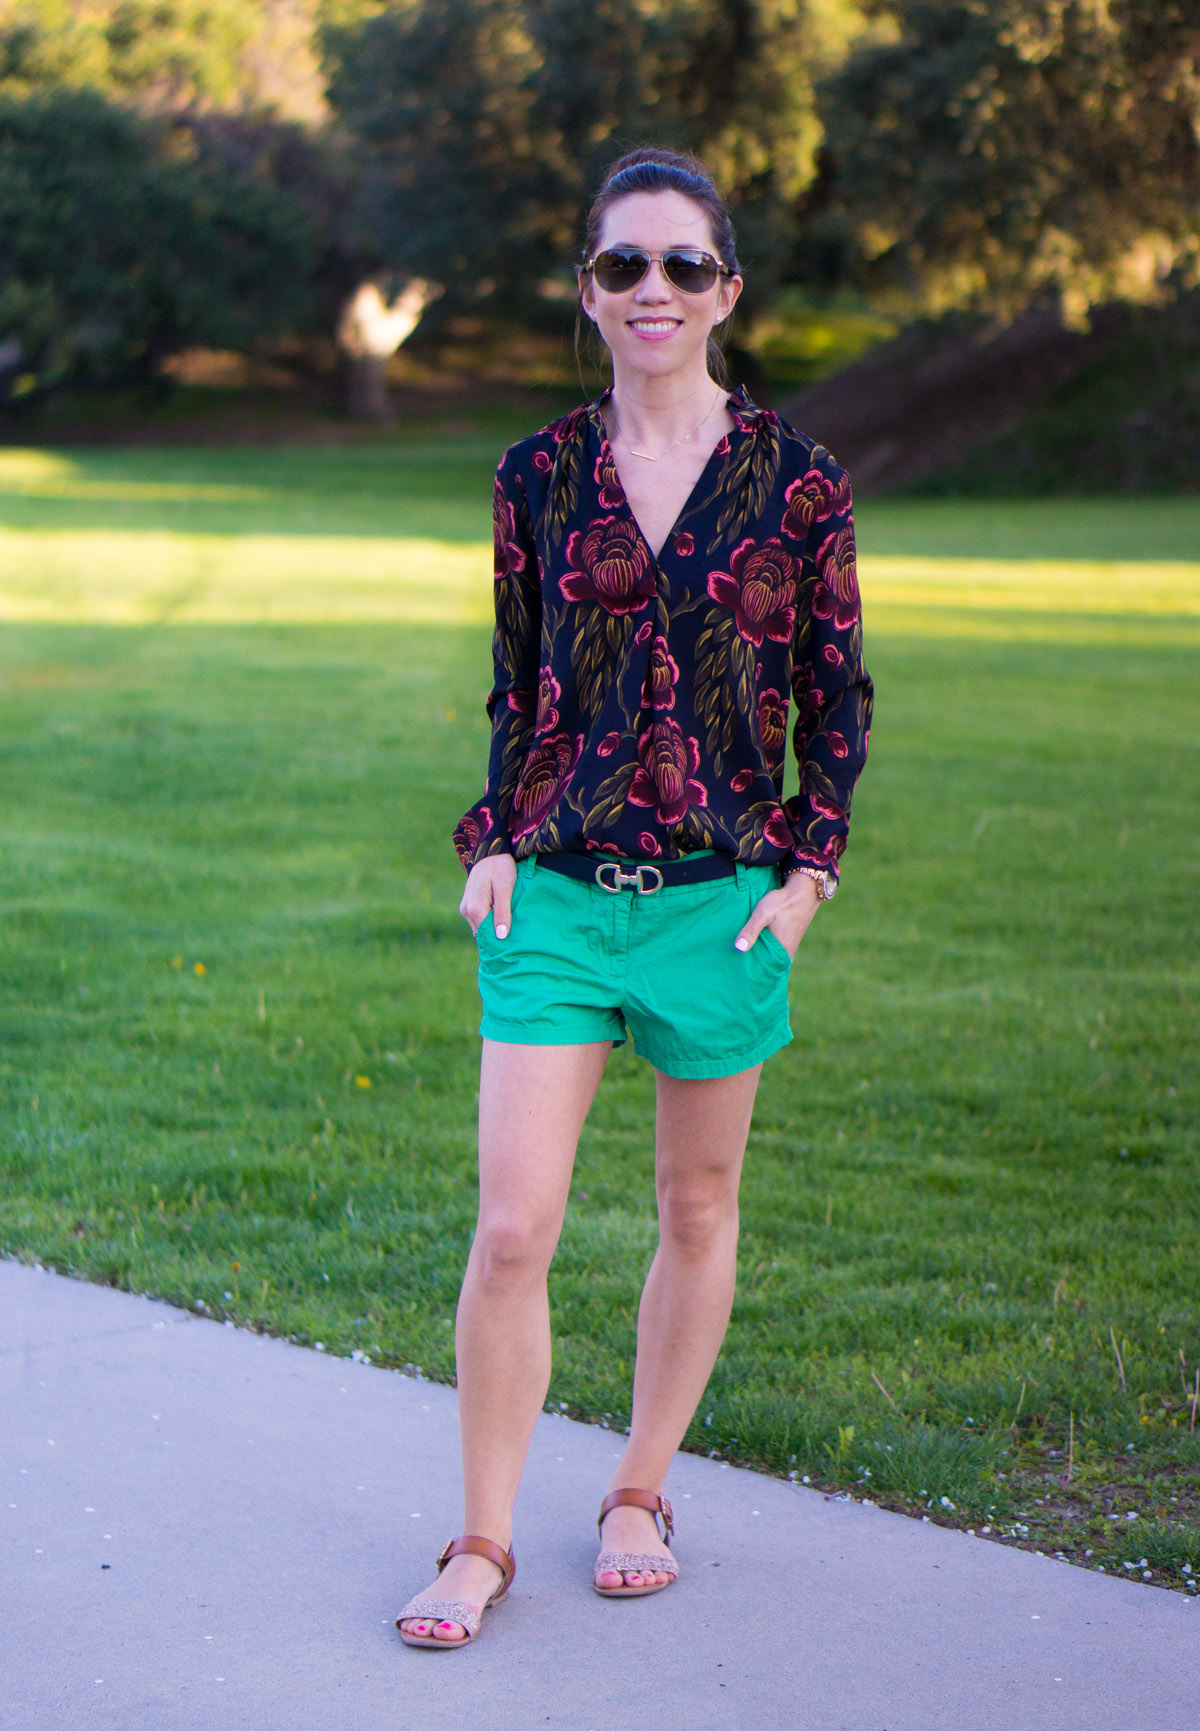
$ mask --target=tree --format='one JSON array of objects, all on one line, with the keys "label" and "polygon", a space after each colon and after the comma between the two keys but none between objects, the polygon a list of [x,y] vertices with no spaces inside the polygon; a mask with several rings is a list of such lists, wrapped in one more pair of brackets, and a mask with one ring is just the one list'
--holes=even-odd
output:
[{"label": "tree", "polygon": [[240,0],[87,0],[0,0],[0,93],[23,96],[56,87],[89,88],[148,112],[172,114],[226,112],[273,114],[276,118],[313,123],[324,118],[323,84],[315,45],[319,0],[262,0],[251,6]]},{"label": "tree", "polygon": [[[585,198],[619,148],[648,140],[701,151],[736,204],[746,248],[766,277],[787,252],[794,201],[811,177],[819,132],[807,62],[809,13],[801,0],[558,0],[409,0],[326,31],[331,103],[357,143],[363,185],[356,212],[363,246],[376,245],[382,265],[446,282],[452,297],[490,297],[513,309],[530,302],[543,278],[575,252]],[[823,0],[823,16],[839,10],[836,0]]]},{"label": "tree", "polygon": [[[92,91],[61,90],[21,100],[0,96],[0,337],[8,347],[10,392],[26,396],[72,379],[104,384],[153,376],[167,355],[194,344],[246,349],[305,317],[312,241],[294,201],[255,174],[213,173],[204,163],[177,159],[164,149],[162,127],[116,107]],[[17,345],[20,364],[10,364]]]},{"label": "tree", "polygon": [[893,26],[893,39],[863,46],[823,88],[823,107],[832,167],[832,208],[845,225],[863,282],[899,288],[914,309],[978,308],[1009,317],[1036,301],[1056,298],[1070,322],[1084,323],[1089,308],[1107,300],[1155,301],[1200,277],[1200,6],[1193,0],[878,0],[873,13]]}]

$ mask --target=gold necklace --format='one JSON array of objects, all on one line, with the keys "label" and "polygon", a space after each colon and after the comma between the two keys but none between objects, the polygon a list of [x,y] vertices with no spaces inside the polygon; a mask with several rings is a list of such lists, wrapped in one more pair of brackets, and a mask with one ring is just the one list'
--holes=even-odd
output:
[{"label": "gold necklace", "polygon": [[621,439],[630,454],[640,459],[652,462],[657,462],[697,434],[711,416],[724,394],[719,387],[717,394],[701,421],[672,445],[656,455],[642,452],[635,449],[622,432],[617,432],[615,436]]}]

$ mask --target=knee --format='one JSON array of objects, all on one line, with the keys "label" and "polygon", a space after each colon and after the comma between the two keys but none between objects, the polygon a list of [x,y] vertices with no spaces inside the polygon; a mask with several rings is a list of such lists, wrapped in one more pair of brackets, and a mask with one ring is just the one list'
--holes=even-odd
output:
[{"label": "knee", "polygon": [[493,1288],[519,1284],[527,1280],[543,1278],[548,1271],[557,1241],[557,1231],[555,1223],[531,1213],[509,1209],[481,1215],[471,1254],[477,1275],[484,1285]]},{"label": "knee", "polygon": [[683,1182],[667,1182],[660,1187],[659,1202],[660,1235],[664,1245],[679,1255],[690,1258],[703,1258],[736,1239],[738,1223],[737,1190],[723,1173],[690,1178]]}]

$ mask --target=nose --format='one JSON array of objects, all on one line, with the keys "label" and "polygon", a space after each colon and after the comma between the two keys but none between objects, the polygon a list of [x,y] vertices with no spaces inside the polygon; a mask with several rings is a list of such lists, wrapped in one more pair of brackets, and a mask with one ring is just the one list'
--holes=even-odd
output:
[{"label": "nose", "polygon": [[661,261],[651,260],[646,273],[635,290],[635,301],[645,304],[661,304],[670,299],[673,291],[663,272]]}]

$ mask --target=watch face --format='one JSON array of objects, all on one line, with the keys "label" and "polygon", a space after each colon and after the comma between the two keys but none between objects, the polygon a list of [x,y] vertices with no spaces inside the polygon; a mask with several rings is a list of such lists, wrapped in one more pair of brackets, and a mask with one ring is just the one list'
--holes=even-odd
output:
[{"label": "watch face", "polygon": [[822,893],[825,900],[831,900],[836,893],[838,881],[832,873],[827,872],[824,877],[822,885]]}]

